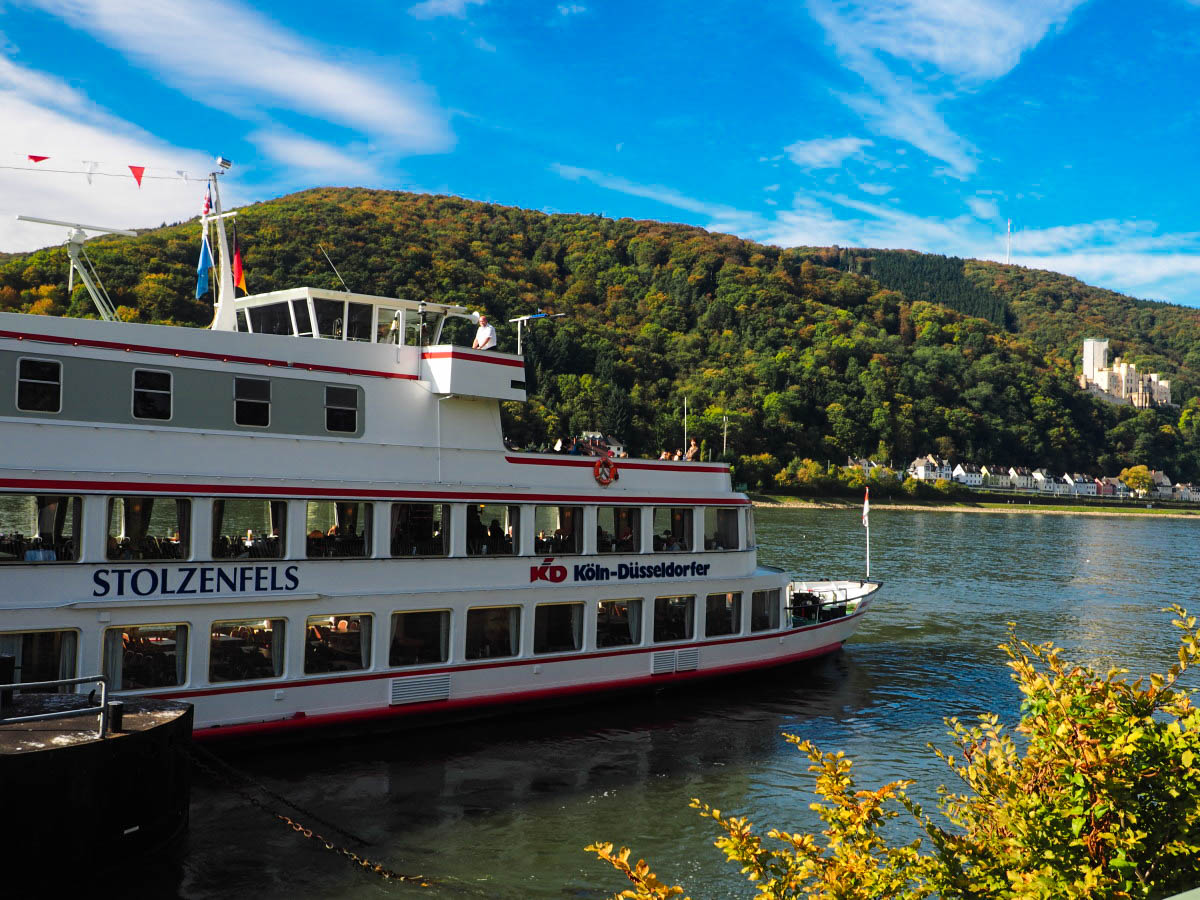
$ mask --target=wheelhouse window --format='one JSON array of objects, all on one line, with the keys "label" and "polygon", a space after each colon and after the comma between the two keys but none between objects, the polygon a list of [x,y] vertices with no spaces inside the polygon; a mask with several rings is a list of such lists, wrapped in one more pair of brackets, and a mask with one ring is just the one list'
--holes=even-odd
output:
[{"label": "wheelhouse window", "polygon": [[693,550],[693,510],[689,507],[655,507],[653,516],[654,544],[655,551],[676,552]]},{"label": "wheelhouse window", "polygon": [[640,526],[641,512],[639,508],[629,507],[598,507],[597,512],[597,553],[631,553],[638,552],[640,548]]},{"label": "wheelhouse window", "polygon": [[734,550],[739,549],[739,541],[738,528],[739,510],[735,508],[719,508],[709,507],[704,509],[704,550]]},{"label": "wheelhouse window", "polygon": [[372,503],[349,501],[314,500],[307,502],[306,526],[307,532],[306,549],[308,558],[361,558],[370,556],[370,531],[372,515]]},{"label": "wheelhouse window", "polygon": [[535,554],[577,554],[582,552],[582,507],[536,506],[534,528],[536,535]]},{"label": "wheelhouse window", "polygon": [[288,302],[283,301],[247,308],[250,324],[254,332],[262,334],[293,335],[293,325]]},{"label": "wheelhouse window", "polygon": [[380,344],[395,344],[400,342],[403,319],[403,311],[395,307],[377,306],[376,311],[376,342]]},{"label": "wheelhouse window", "polygon": [[636,645],[641,643],[642,600],[638,598],[600,601],[597,606],[597,623],[596,646],[600,648],[617,646]]},{"label": "wheelhouse window", "polygon": [[162,420],[170,420],[172,416],[172,376],[170,372],[151,370],[135,369],[133,375],[132,416],[137,419]]},{"label": "wheelhouse window", "polygon": [[389,654],[389,666],[396,667],[447,662],[449,657],[450,611],[446,610],[425,611],[396,613],[392,616],[391,635]]},{"label": "wheelhouse window", "polygon": [[727,592],[725,593],[709,594],[706,599],[705,620],[705,635],[709,637],[738,634],[741,630],[741,592]]},{"label": "wheelhouse window", "polygon": [[477,504],[468,504],[466,511],[466,547],[468,556],[493,555],[519,555],[520,506]]},{"label": "wheelhouse window", "polygon": [[190,535],[191,501],[186,499],[142,496],[110,498],[107,539],[107,558],[111,560],[168,560],[187,559],[190,555]]},{"label": "wheelhouse window", "polygon": [[692,639],[694,632],[694,616],[695,596],[672,596],[670,597],[659,597],[655,599],[653,641],[658,642],[685,640]]},{"label": "wheelhouse window", "polygon": [[59,361],[34,359],[20,359],[18,363],[18,373],[16,405],[19,411],[59,413],[61,410],[62,367]]},{"label": "wheelhouse window", "polygon": [[287,502],[262,499],[239,499],[213,500],[213,523],[212,558],[217,559],[250,558],[278,559],[284,556]]},{"label": "wheelhouse window", "polygon": [[779,629],[780,624],[780,603],[781,593],[778,588],[768,590],[757,590],[752,593],[752,603],[750,621],[751,632]]},{"label": "wheelhouse window", "polygon": [[0,563],[36,563],[74,561],[79,559],[79,541],[82,501],[80,497],[57,495],[0,495]]},{"label": "wheelhouse window", "polygon": [[307,336],[311,337],[313,333],[312,324],[307,300],[298,298],[292,300],[292,310],[296,326],[296,332],[298,336]]},{"label": "wheelhouse window", "polygon": [[582,632],[584,603],[571,603],[539,604],[535,609],[533,650],[534,654],[579,651],[582,647]]},{"label": "wheelhouse window", "polygon": [[520,606],[480,608],[468,609],[467,616],[465,658],[469,660],[488,658],[517,656],[520,651]]},{"label": "wheelhouse window", "polygon": [[[76,664],[78,640],[76,631],[63,630],[0,634],[0,658],[9,657],[13,658],[14,676],[11,683],[31,683],[76,678]],[[36,693],[54,692],[59,693],[73,692],[74,688],[69,686],[60,686],[54,689],[36,689]]]},{"label": "wheelhouse window", "polygon": [[216,682],[250,680],[277,677],[283,674],[284,660],[284,620],[279,619],[214,622],[211,628],[209,670],[209,681]]},{"label": "wheelhouse window", "polygon": [[368,668],[370,663],[372,620],[370,615],[353,614],[349,615],[329,615],[309,617],[306,622],[305,657],[304,670],[306,674],[352,671]]},{"label": "wheelhouse window", "polygon": [[188,628],[186,624],[122,625],[106,629],[104,639],[104,671],[113,690],[140,690],[181,685],[185,683],[187,675],[187,648]]},{"label": "wheelhouse window", "polygon": [[757,547],[756,540],[754,516],[753,508],[747,507],[744,511],[746,519],[746,546],[748,550]]},{"label": "wheelhouse window", "polygon": [[344,332],[345,301],[325,299],[314,299],[313,304],[315,313],[317,329],[317,335],[322,338],[341,340]]},{"label": "wheelhouse window", "polygon": [[350,433],[356,432],[358,427],[357,415],[358,409],[358,390],[352,387],[345,387],[325,386],[325,402],[326,430],[331,432]]},{"label": "wheelhouse window", "polygon": [[347,302],[346,340],[368,342],[372,341],[372,331],[374,312],[374,307],[370,304]]},{"label": "wheelhouse window", "polygon": [[267,427],[270,423],[271,384],[269,380],[263,379],[234,377],[235,423],[240,426]]},{"label": "wheelhouse window", "polygon": [[450,541],[449,536],[450,508],[448,504],[424,504],[394,503],[391,509],[391,556],[410,556],[443,557],[449,554]]}]

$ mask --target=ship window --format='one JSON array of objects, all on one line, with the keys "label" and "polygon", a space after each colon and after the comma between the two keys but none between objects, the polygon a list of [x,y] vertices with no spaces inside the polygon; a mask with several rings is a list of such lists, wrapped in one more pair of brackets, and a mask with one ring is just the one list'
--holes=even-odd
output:
[{"label": "ship window", "polygon": [[248,307],[249,320],[254,332],[262,334],[289,335],[293,333],[292,321],[288,303],[284,301],[260,306]]},{"label": "ship window", "polygon": [[245,426],[267,427],[270,423],[271,384],[269,380],[250,378],[235,377],[234,382],[235,414],[235,424]]},{"label": "ship window", "polygon": [[520,622],[521,607],[515,606],[507,607],[477,608],[468,609],[465,656],[468,660],[488,658],[517,656],[519,652]]},{"label": "ship window", "polygon": [[229,499],[213,501],[213,524],[212,555],[213,559],[253,558],[276,559],[284,557],[287,502],[262,499]]},{"label": "ship window", "polygon": [[706,599],[705,622],[705,635],[709,637],[738,634],[741,630],[741,592],[729,592],[708,595]]},{"label": "ship window", "polygon": [[373,504],[353,501],[322,501],[308,501],[306,526],[307,534],[307,557],[312,558],[360,558],[370,556],[370,530]]},{"label": "ship window", "polygon": [[466,511],[466,551],[469,556],[490,555],[519,555],[520,506],[468,504]]},{"label": "ship window", "polygon": [[688,551],[692,550],[693,532],[693,510],[689,507],[655,507],[653,519],[654,551]]},{"label": "ship window", "polygon": [[739,510],[735,508],[719,508],[709,507],[704,509],[704,546],[706,550],[739,550],[738,523]]},{"label": "ship window", "polygon": [[[376,342],[382,344],[394,344],[398,342],[402,313],[398,309],[386,307],[377,307],[376,313],[377,317],[376,326]],[[396,326],[396,332],[391,331],[394,322]]]},{"label": "ship window", "polygon": [[582,552],[582,507],[536,506],[534,528],[536,535],[535,554],[577,554]]},{"label": "ship window", "polygon": [[325,299],[314,299],[313,303],[316,319],[318,337],[342,340],[344,320],[344,302]]},{"label": "ship window", "polygon": [[82,501],[80,497],[57,495],[0,495],[0,563],[33,563],[74,561],[79,559],[78,536],[80,532]]},{"label": "ship window", "polygon": [[756,547],[756,541],[754,515],[753,508],[747,507],[744,511],[746,518],[746,545],[747,549],[752,549]]},{"label": "ship window", "polygon": [[300,336],[312,336],[312,325],[307,301],[304,299],[293,299],[291,302],[296,325],[296,333]]},{"label": "ship window", "polygon": [[171,420],[172,415],[172,373],[162,371],[135,369],[133,373],[133,399],[132,414],[135,419]]},{"label": "ship window", "polygon": [[104,640],[104,670],[112,690],[139,690],[180,685],[185,683],[187,675],[187,648],[188,626],[184,624],[155,624],[106,628]]},{"label": "ship window", "polygon": [[61,411],[61,363],[56,361],[32,359],[21,359],[18,364],[17,409],[24,411],[57,413]]},{"label": "ship window", "polygon": [[372,324],[374,309],[372,305],[352,302],[347,302],[346,339],[350,341],[359,341],[370,342],[372,338]]},{"label": "ship window", "polygon": [[641,512],[639,508],[623,507],[599,507],[597,511],[597,553],[631,553],[638,552],[640,548],[640,526]]},{"label": "ship window", "polygon": [[111,498],[109,505],[109,523],[107,537],[107,558],[111,560],[160,560],[187,559],[190,555],[190,524],[191,502],[185,499],[141,496]]},{"label": "ship window", "polygon": [[[76,632],[65,630],[0,634],[0,657],[12,657],[14,661],[14,676],[11,683],[35,683],[76,677],[76,662],[78,638]],[[76,689],[72,686],[60,686],[52,689],[35,689],[33,693],[71,693]]]},{"label": "ship window", "polygon": [[448,658],[450,623],[450,613],[447,609],[437,611],[393,613],[389,656],[389,666],[404,666],[445,662]]},{"label": "ship window", "polygon": [[352,433],[357,431],[358,390],[352,387],[343,387],[325,386],[326,431]]},{"label": "ship window", "polygon": [[247,322],[247,315],[245,309],[239,309],[236,313],[236,329],[238,332],[247,333],[249,329]]},{"label": "ship window", "polygon": [[775,589],[753,591],[752,596],[751,621],[751,631],[753,632],[778,629],[780,624],[780,589]]},{"label": "ship window", "polygon": [[284,619],[213,622],[211,629],[210,642],[209,681],[214,682],[237,681],[277,677],[283,674],[284,662]]},{"label": "ship window", "polygon": [[370,664],[372,616],[356,614],[352,615],[334,615],[309,617],[306,622],[305,655],[304,671],[308,674],[349,671],[368,668]]},{"label": "ship window", "polygon": [[597,609],[597,625],[596,646],[600,648],[616,646],[636,645],[641,643],[642,600],[638,597],[628,599],[599,601]]},{"label": "ship window", "polygon": [[655,598],[653,641],[660,642],[692,639],[694,631],[694,610],[695,600],[694,596],[672,596]]},{"label": "ship window", "polygon": [[428,339],[422,340],[423,332],[427,339],[430,332],[428,312],[424,317],[424,323],[422,323],[422,317],[418,311],[409,309],[404,313],[404,344],[410,346],[418,346],[428,344]]},{"label": "ship window", "polygon": [[420,504],[396,503],[391,506],[391,556],[447,556],[449,552],[449,536],[450,508],[448,504]]},{"label": "ship window", "polygon": [[578,651],[582,648],[582,631],[584,603],[571,603],[539,604],[535,610],[533,651],[535,654]]}]

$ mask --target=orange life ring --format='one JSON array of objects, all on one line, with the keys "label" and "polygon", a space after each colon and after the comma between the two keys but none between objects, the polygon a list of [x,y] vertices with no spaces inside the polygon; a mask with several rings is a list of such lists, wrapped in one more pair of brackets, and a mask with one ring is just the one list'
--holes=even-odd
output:
[{"label": "orange life ring", "polygon": [[607,456],[597,461],[594,467],[594,476],[597,482],[602,486],[607,486],[620,477],[616,466]]}]

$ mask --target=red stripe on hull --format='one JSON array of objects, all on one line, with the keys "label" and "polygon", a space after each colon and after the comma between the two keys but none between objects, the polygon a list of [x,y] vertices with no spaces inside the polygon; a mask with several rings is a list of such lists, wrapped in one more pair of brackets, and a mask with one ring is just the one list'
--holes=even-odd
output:
[{"label": "red stripe on hull", "polygon": [[448,350],[446,351],[426,351],[422,353],[422,359],[461,359],[495,365],[500,365],[524,369],[526,365],[522,359],[512,359],[501,356],[496,356],[485,353],[472,353],[460,350]]},{"label": "red stripe on hull", "polygon": [[782,657],[735,664],[713,669],[657,675],[646,675],[618,680],[535,690],[502,695],[380,707],[366,710],[310,716],[299,716],[283,720],[206,728],[193,732],[194,739],[205,741],[287,733],[310,728],[361,724],[384,719],[486,708],[511,704],[521,704],[604,692],[680,683],[711,677],[724,676],[784,665],[824,655],[836,650],[842,645],[841,641]]},{"label": "red stripe on hull", "polygon": [[648,496],[614,496],[602,493],[586,494],[518,494],[489,491],[412,491],[257,485],[206,484],[11,478],[0,478],[0,488],[17,488],[34,490],[96,492],[104,493],[125,492],[141,495],[164,495],[175,494],[215,496],[227,495],[261,497],[271,496],[301,498],[322,497],[382,499],[439,499],[463,501],[512,500],[517,502],[546,501],[564,501],[593,502],[604,500],[612,504],[659,504],[736,506],[749,505],[749,501],[741,498],[662,497]]},{"label": "red stripe on hull", "polygon": [[[726,473],[729,469],[728,464],[714,465],[696,463],[676,464],[659,463],[654,461],[632,461],[624,459],[614,459],[614,464],[619,471],[624,469],[697,473]],[[537,458],[506,456],[505,460],[511,464],[589,468],[594,467],[598,457],[569,458],[555,457],[545,457]]]}]

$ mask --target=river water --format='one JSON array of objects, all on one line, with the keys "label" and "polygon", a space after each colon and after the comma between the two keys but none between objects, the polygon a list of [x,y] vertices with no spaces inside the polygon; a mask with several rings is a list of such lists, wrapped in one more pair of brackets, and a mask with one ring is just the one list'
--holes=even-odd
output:
[{"label": "river water", "polygon": [[[366,842],[334,838],[397,871],[427,875],[438,884],[424,890],[382,881],[294,833],[220,784],[199,776],[194,789],[191,830],[175,859],[147,870],[140,886],[151,896],[224,897],[234,890],[258,897],[602,898],[626,886],[617,873],[581,849],[595,839],[629,845],[663,877],[683,884],[694,898],[748,897],[753,891],[712,845],[713,826],[687,807],[691,797],[787,830],[816,830],[806,761],[781,737],[786,731],[849,754],[864,787],[903,777],[919,780],[912,792],[930,808],[948,773],[926,745],[950,746],[943,719],[994,710],[1010,723],[1017,719],[1018,696],[998,647],[1011,620],[1027,640],[1053,640],[1079,661],[1146,672],[1169,666],[1176,640],[1161,607],[1176,601],[1200,610],[1200,593],[1193,564],[1200,541],[1200,522],[1163,518],[913,512],[878,508],[872,512],[872,575],[886,583],[858,634],[838,654],[815,663],[684,691],[430,730],[243,754],[229,760],[281,795]],[[771,509],[756,514],[762,559],[805,577],[856,577],[862,572],[864,533],[857,511]]]}]

